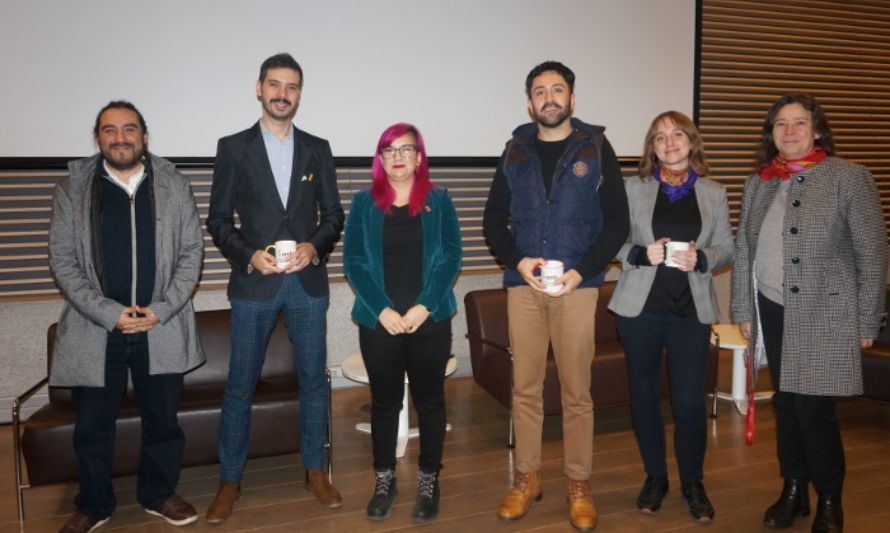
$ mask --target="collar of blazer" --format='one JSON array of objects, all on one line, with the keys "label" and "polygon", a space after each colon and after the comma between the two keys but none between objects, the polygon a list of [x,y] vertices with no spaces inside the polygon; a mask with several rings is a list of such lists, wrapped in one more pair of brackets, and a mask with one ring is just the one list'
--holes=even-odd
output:
[{"label": "collar of blazer", "polygon": [[259,181],[258,185],[264,194],[268,196],[267,200],[279,207],[283,212],[298,204],[302,180],[309,162],[313,153],[313,147],[304,141],[304,137],[299,129],[292,125],[294,136],[294,149],[292,169],[287,206],[283,205],[277,191],[277,187],[263,140],[259,120],[250,130],[247,140],[246,154],[252,168],[256,170]]}]

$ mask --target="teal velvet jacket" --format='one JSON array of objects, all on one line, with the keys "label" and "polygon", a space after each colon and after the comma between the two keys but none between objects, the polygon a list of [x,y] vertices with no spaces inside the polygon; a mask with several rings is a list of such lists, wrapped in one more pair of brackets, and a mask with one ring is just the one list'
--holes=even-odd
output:
[{"label": "teal velvet jacket", "polygon": [[[370,190],[364,190],[353,196],[344,236],[344,271],[354,290],[356,298],[352,311],[352,318],[360,324],[369,328],[375,328],[380,314],[386,307],[393,307],[393,303],[387,295],[384,285],[382,238],[385,215],[374,203]],[[428,194],[426,205],[420,214],[423,230],[423,286],[415,301],[428,309],[433,320],[438,322],[448,318],[456,311],[457,304],[453,289],[461,265],[462,247],[459,223],[451,198],[444,189],[434,188]]]}]

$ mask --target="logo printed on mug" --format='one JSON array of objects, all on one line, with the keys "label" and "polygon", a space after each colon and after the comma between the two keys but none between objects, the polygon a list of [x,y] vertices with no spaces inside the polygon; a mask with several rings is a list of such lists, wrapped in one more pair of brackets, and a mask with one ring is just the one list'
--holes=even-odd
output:
[{"label": "logo printed on mug", "polygon": [[680,251],[688,251],[689,247],[689,243],[684,241],[670,241],[665,244],[665,258],[664,263],[666,267],[678,268],[679,264],[675,262],[672,256],[673,252]]},{"label": "logo printed on mug", "polygon": [[543,263],[540,268],[541,274],[541,282],[544,286],[544,290],[548,292],[557,292],[563,288],[563,284],[556,282],[564,273],[564,266],[562,261],[554,260],[548,260]]},{"label": "logo printed on mug", "polygon": [[290,260],[296,251],[297,242],[293,240],[280,240],[265,247],[265,251],[268,252],[274,250],[276,260],[278,268],[283,268]]}]

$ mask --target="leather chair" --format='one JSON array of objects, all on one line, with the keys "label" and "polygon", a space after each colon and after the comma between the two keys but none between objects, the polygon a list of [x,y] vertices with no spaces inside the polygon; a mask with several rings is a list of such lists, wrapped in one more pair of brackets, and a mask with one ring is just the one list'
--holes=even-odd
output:
[{"label": "leather chair", "polygon": [[[77,461],[72,444],[75,416],[74,407],[69,388],[52,387],[48,389],[49,403],[41,407],[24,422],[20,420],[20,407],[49,381],[45,378],[14,400],[12,412],[16,479],[20,524],[24,519],[23,490],[30,487],[78,480]],[[207,358],[206,363],[186,374],[178,417],[185,436],[183,467],[218,463],[217,435],[223,395],[229,367],[230,343],[230,310],[196,312],[197,327]],[[283,321],[279,321],[272,334],[251,408],[249,458],[255,458],[299,452],[300,447],[299,420],[299,387],[293,361],[292,350]],[[117,422],[113,461],[113,476],[133,475],[138,471],[141,434],[141,421],[130,383],[124,397]],[[54,323],[47,332],[47,369],[52,363],[52,350],[56,329]],[[330,423],[326,445],[330,475],[332,449]],[[24,482],[25,469],[28,482]]]},{"label": "leather chair", "polygon": [[[512,362],[507,321],[506,289],[483,289],[469,292],[464,298],[472,369],[474,381],[510,410],[512,379]],[[595,338],[596,350],[591,367],[591,393],[595,409],[629,405],[630,398],[625,355],[618,334],[615,314],[608,310],[608,305],[615,287],[616,282],[607,282],[600,288],[595,316]],[[552,348],[548,353],[546,373],[544,383],[544,416],[561,414],[560,385]],[[704,393],[712,393],[712,416],[716,416],[716,390],[719,360],[717,347],[712,345],[707,360],[706,381]],[[663,396],[668,397],[669,389],[666,367],[662,365]],[[512,418],[507,440],[510,447],[513,443]]]}]

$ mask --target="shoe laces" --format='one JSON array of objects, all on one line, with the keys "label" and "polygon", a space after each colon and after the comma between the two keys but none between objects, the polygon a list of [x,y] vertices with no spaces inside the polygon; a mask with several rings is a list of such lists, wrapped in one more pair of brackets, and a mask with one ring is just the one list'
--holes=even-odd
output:
[{"label": "shoe laces", "polygon": [[688,498],[693,502],[700,504],[711,505],[705,491],[702,483],[690,483],[686,488],[688,494]]},{"label": "shoe laces", "polygon": [[429,473],[418,472],[417,478],[418,484],[418,496],[433,498],[438,475]]},{"label": "shoe laces", "polygon": [[665,478],[649,476],[647,476],[644,485],[642,493],[648,497],[654,497],[660,493],[665,482]]},{"label": "shoe laces", "polygon": [[525,492],[528,488],[531,483],[532,477],[532,473],[528,473],[517,471],[515,474],[513,485],[513,488],[523,492]]},{"label": "shoe laces", "polygon": [[578,481],[572,480],[569,484],[569,494],[572,499],[587,499],[591,498],[591,490],[587,482],[582,481]]},{"label": "shoe laces", "polygon": [[375,494],[387,494],[390,490],[393,481],[395,477],[395,474],[393,470],[388,470],[381,472],[375,472],[375,488],[374,490]]}]

